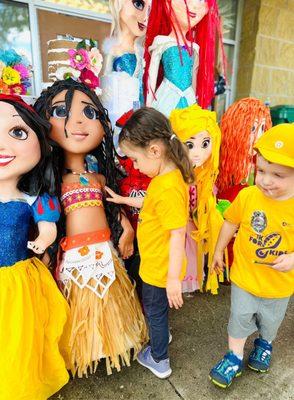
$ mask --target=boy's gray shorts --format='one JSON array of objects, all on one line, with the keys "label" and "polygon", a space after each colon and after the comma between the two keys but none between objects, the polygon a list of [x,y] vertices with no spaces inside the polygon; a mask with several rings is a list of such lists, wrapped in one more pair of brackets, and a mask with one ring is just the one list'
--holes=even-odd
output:
[{"label": "boy's gray shorts", "polygon": [[228,327],[228,335],[234,338],[246,338],[256,331],[259,331],[261,337],[270,342],[275,339],[278,330],[284,318],[290,297],[274,299],[269,298],[257,297],[242,289],[232,283],[231,288],[231,312]]}]

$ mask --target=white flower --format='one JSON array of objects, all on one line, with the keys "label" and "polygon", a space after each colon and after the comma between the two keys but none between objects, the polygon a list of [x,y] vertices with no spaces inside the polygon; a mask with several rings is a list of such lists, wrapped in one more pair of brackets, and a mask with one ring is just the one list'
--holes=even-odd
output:
[{"label": "white flower", "polygon": [[94,74],[98,75],[100,71],[101,71],[103,58],[98,48],[92,48],[89,53],[90,63],[90,68]]},{"label": "white flower", "polygon": [[75,80],[77,80],[79,77],[81,72],[69,66],[67,67],[61,67],[57,69],[55,74],[57,79],[60,80],[71,78]]}]

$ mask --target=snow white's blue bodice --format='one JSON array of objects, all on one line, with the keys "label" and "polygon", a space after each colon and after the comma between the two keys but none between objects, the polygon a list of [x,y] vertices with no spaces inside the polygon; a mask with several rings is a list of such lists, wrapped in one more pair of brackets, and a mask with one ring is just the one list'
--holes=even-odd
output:
[{"label": "snow white's blue bodice", "polygon": [[[194,59],[193,54],[191,57],[188,51],[185,47],[181,46],[182,62],[179,54],[179,50],[178,46],[172,46],[163,52],[162,57],[162,61],[164,72],[164,77],[181,90],[183,91],[189,88],[192,84],[193,67]],[[182,97],[179,102],[176,108],[184,108],[188,106],[186,99]]]},{"label": "snow white's blue bodice", "polygon": [[134,73],[136,68],[137,62],[137,58],[135,54],[133,53],[125,53],[118,57],[115,57],[113,61],[113,70],[117,72],[125,72],[129,74],[132,77]]},{"label": "snow white's blue bodice", "polygon": [[44,194],[44,195],[34,198],[27,196],[27,202],[25,198],[22,200],[14,200],[2,203],[0,200],[1,229],[0,238],[0,267],[13,265],[17,262],[21,260],[27,259],[28,255],[27,245],[30,225],[32,218],[36,224],[41,221],[54,222],[58,221],[60,213],[59,210],[59,206],[57,198]]}]

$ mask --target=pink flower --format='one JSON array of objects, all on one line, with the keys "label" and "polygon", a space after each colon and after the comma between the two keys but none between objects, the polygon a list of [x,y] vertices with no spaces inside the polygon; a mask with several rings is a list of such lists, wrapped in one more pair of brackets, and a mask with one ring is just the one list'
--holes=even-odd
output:
[{"label": "pink flower", "polygon": [[102,56],[100,52],[97,48],[92,48],[89,54],[90,62],[90,67],[91,71],[98,75],[101,70],[102,66],[102,62],[103,60]]},{"label": "pink flower", "polygon": [[70,64],[72,67],[81,71],[85,68],[87,68],[90,62],[89,58],[88,53],[85,49],[73,50],[75,49],[71,49],[67,51],[70,57]]},{"label": "pink flower", "polygon": [[100,82],[99,83],[99,79],[91,70],[83,69],[80,76],[80,81],[87,85],[90,89],[94,89],[98,87]]},{"label": "pink flower", "polygon": [[30,77],[29,70],[22,64],[15,64],[13,68],[18,71],[21,76],[22,79],[26,79]]}]

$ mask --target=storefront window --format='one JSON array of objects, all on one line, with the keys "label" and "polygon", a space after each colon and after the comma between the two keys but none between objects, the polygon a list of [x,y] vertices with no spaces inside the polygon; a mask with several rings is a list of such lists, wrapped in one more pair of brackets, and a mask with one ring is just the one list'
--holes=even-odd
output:
[{"label": "storefront window", "polygon": [[235,39],[236,29],[236,25],[237,11],[238,1],[236,0],[218,0],[218,2],[220,13],[222,19],[223,31],[224,39],[236,40]]},{"label": "storefront window", "polygon": [[[2,0],[0,2],[0,19],[1,23],[0,36],[0,49],[5,50],[13,49],[21,56],[25,56],[32,66],[32,56],[31,39],[29,15],[28,4]],[[28,90],[27,94],[32,94],[32,86]]]},{"label": "storefront window", "polygon": [[66,6],[79,9],[86,10],[102,14],[106,14],[110,13],[109,8],[109,1],[107,0],[98,0],[100,1],[94,0],[42,0],[47,3],[49,3],[48,2]]},{"label": "storefront window", "polygon": [[32,59],[31,38],[29,20],[29,13],[27,4],[9,1],[0,1],[0,18],[1,22],[0,37],[0,47],[5,50],[12,48],[21,55],[25,55],[32,64]]}]

